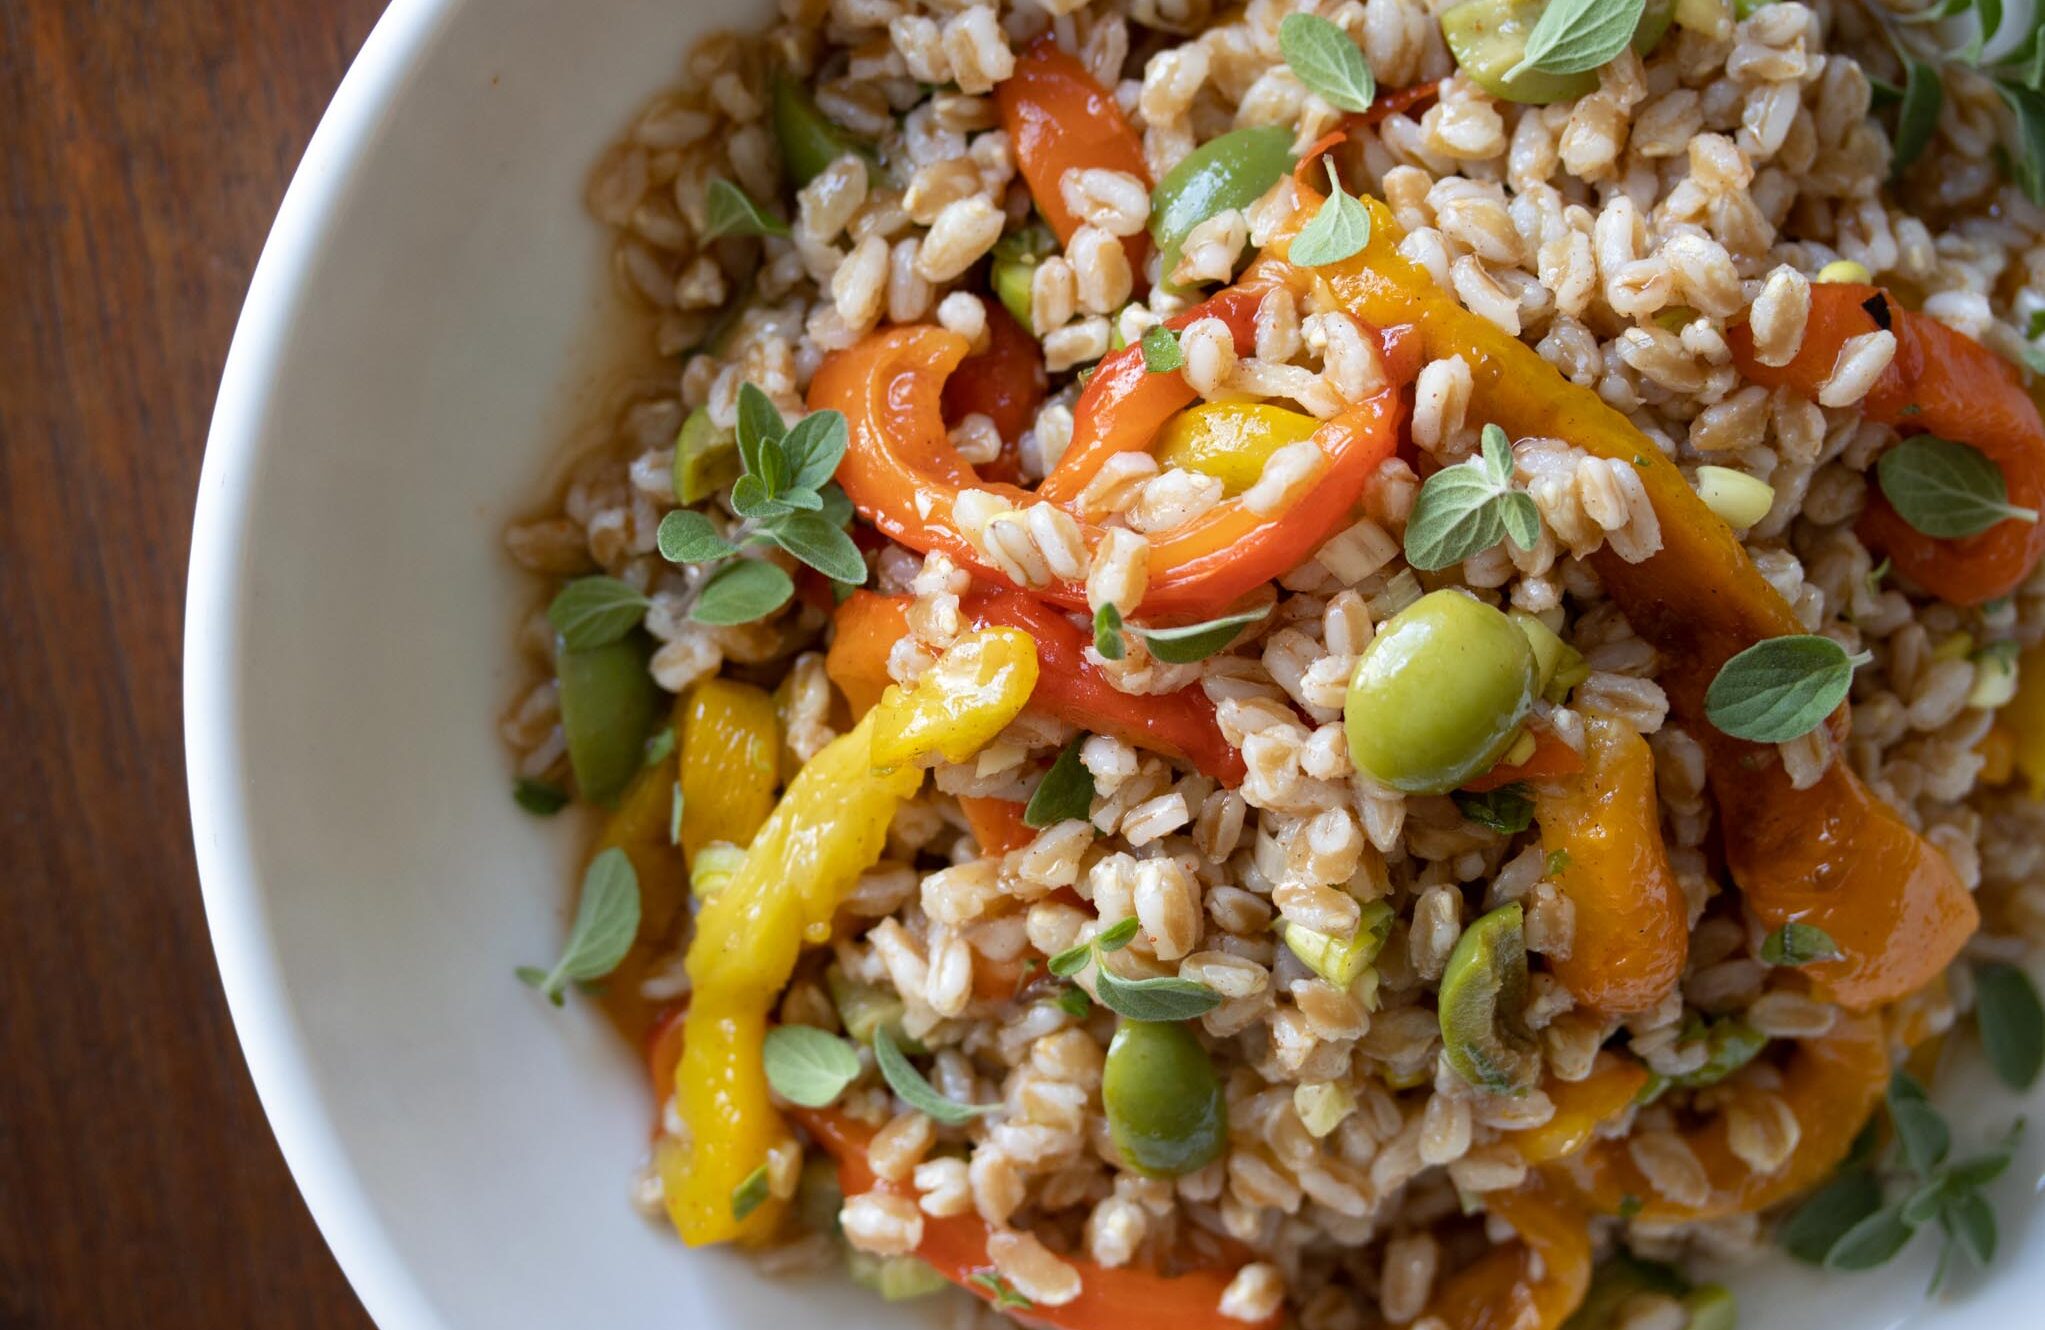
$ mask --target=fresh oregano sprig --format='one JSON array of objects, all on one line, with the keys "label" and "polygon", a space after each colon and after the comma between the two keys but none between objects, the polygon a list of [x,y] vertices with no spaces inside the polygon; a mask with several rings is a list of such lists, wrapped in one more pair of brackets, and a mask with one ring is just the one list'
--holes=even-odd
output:
[{"label": "fresh oregano sprig", "polygon": [[557,594],[546,611],[549,622],[565,646],[572,650],[591,649],[619,641],[641,621],[650,602],[645,593],[615,577],[592,575],[571,580]]},{"label": "fresh oregano sprig", "polygon": [[1877,480],[1884,496],[1911,528],[1934,538],[1951,539],[1976,535],[2002,521],[2012,519],[2034,524],[2040,519],[2037,510],[2009,504],[2004,473],[1994,461],[1970,445],[1927,435],[1918,435],[1901,441],[1882,454],[1877,464]]},{"label": "fresh oregano sprig", "polygon": [[1835,940],[1825,930],[1813,925],[1792,920],[1767,934],[1760,947],[1758,957],[1765,965],[1793,967],[1840,958],[1842,954]]},{"label": "fresh oregano sprig", "polygon": [[998,1110],[999,1105],[965,1105],[949,1099],[934,1088],[901,1051],[892,1033],[885,1024],[875,1028],[873,1044],[876,1063],[886,1081],[895,1094],[911,1107],[943,1125],[959,1126],[975,1118]]},{"label": "fresh oregano sprig", "polygon": [[1371,217],[1366,207],[1343,189],[1332,162],[1324,158],[1331,192],[1290,243],[1288,260],[1303,267],[1321,267],[1341,262],[1362,251],[1370,243]]},{"label": "fresh oregano sprig", "polygon": [[701,236],[706,241],[725,236],[788,236],[789,225],[765,210],[737,185],[723,178],[713,178],[707,186],[705,202],[705,222]]},{"label": "fresh oregano sprig", "polygon": [[1345,111],[1360,113],[1369,110],[1377,94],[1374,76],[1365,55],[1345,31],[1332,21],[1310,14],[1296,13],[1288,15],[1279,26],[1280,51],[1295,76],[1310,90],[1332,106]]},{"label": "fresh oregano sprig", "polygon": [[846,418],[837,411],[815,411],[789,429],[768,395],[748,382],[739,388],[736,443],[743,470],[732,485],[731,504],[743,521],[730,534],[721,533],[706,513],[691,508],[672,511],[662,521],[656,539],[662,556],[675,563],[720,565],[700,588],[690,616],[709,625],[751,622],[782,607],[793,595],[793,582],[779,566],[759,560],[736,558],[748,544],[774,545],[842,585],[863,583],[867,572],[863,556],[844,528],[851,518],[851,505],[831,479],[849,444]]},{"label": "fresh oregano sprig", "polygon": [[1023,821],[1026,826],[1039,829],[1069,820],[1085,820],[1090,816],[1095,790],[1093,778],[1081,759],[1081,750],[1087,736],[1081,733],[1068,743],[1041,780],[1024,808]]},{"label": "fresh oregano sprig", "polygon": [[1220,1005],[1222,995],[1206,985],[1172,975],[1132,980],[1116,975],[1104,962],[1105,954],[1125,948],[1140,929],[1136,918],[1125,918],[1091,938],[1052,956],[1046,965],[1052,975],[1070,979],[1091,964],[1095,966],[1095,992],[1102,1005],[1122,1016],[1139,1021],[1182,1021],[1202,1015]]},{"label": "fresh oregano sprig", "polygon": [[1996,1215],[1980,1191],[2008,1169],[2024,1124],[2020,1118],[1997,1144],[1980,1154],[1950,1161],[1951,1130],[1915,1079],[1900,1069],[1893,1077],[1884,1101],[1897,1145],[1888,1170],[1878,1168],[1871,1151],[1856,1150],[1833,1180],[1806,1199],[1779,1227],[1776,1240],[1795,1258],[1837,1271],[1870,1270],[1896,1257],[1924,1227],[1935,1224],[1944,1234],[1929,1293],[1943,1284],[1955,1252],[1963,1252],[1979,1267],[1992,1261],[1998,1246]]},{"label": "fresh oregano sprig", "polygon": [[2038,1080],[2045,1065],[2045,1009],[2037,987],[2024,969],[1999,962],[1978,966],[1974,973],[1976,993],[1975,1014],[1977,1026],[1990,1066],[2004,1083],[2016,1091],[2028,1091]]},{"label": "fresh oregano sprig", "polygon": [[1527,37],[1521,61],[1504,75],[1509,81],[1530,70],[1565,75],[1595,70],[1614,59],[1631,41],[1644,12],[1645,0],[1550,0]]},{"label": "fresh oregano sprig", "polygon": [[1838,642],[1819,635],[1788,635],[1760,641],[1725,661],[1707,689],[1705,701],[1707,719],[1724,734],[1758,743],[1780,743],[1796,739],[1816,728],[1846,699],[1855,669],[1873,658],[1868,652],[1850,656]]},{"label": "fresh oregano sprig", "polygon": [[569,983],[590,983],[611,973],[624,960],[638,934],[641,912],[640,890],[633,864],[623,849],[613,847],[596,856],[585,871],[577,912],[561,955],[551,968],[518,967],[517,978],[539,990],[553,1005],[561,1006]]},{"label": "fresh oregano sprig", "polygon": [[1417,496],[1405,533],[1406,560],[1416,568],[1431,571],[1449,567],[1508,538],[1521,549],[1531,549],[1539,542],[1541,527],[1539,511],[1530,495],[1513,488],[1514,459],[1508,438],[1499,426],[1488,423],[1481,432],[1480,454],[1461,464],[1442,468],[1426,480]]},{"label": "fresh oregano sprig", "polygon": [[780,1025],[769,1031],[762,1042],[762,1064],[770,1086],[781,1097],[802,1106],[819,1109],[833,1103],[860,1075],[861,1067],[855,1048],[847,1040],[815,1027],[798,1025]]}]

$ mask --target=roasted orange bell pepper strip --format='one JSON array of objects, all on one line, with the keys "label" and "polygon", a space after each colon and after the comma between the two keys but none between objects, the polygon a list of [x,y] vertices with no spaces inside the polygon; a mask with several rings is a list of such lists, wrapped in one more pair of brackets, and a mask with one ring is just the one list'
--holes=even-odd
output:
[{"label": "roasted orange bell pepper strip", "polygon": [[[1221,1315],[1220,1302],[1234,1271],[1198,1268],[1171,1277],[1137,1267],[1105,1267],[1076,1256],[1065,1259],[1080,1275],[1080,1291],[1074,1299],[1059,1305],[1036,1304],[1018,1314],[1025,1322],[1066,1330],[1273,1330],[1282,1320],[1277,1314],[1258,1322],[1235,1321]],[[923,1217],[923,1238],[915,1254],[960,1288],[991,1301],[1000,1283],[990,1278],[997,1270],[988,1253],[989,1226],[974,1213],[951,1218]],[[910,1194],[874,1175],[867,1161],[867,1148],[874,1130],[833,1109],[797,1109],[792,1114],[837,1161],[840,1187],[847,1197],[876,1192]]]},{"label": "roasted orange bell pepper strip", "polygon": [[[1732,1150],[1725,1113],[1718,1113],[1685,1135],[1709,1179],[1709,1193],[1701,1205],[1679,1204],[1660,1195],[1633,1162],[1624,1140],[1598,1141],[1579,1154],[1545,1170],[1552,1181],[1578,1195],[1590,1209],[1616,1214],[1630,1199],[1640,1205],[1637,1213],[1648,1220],[1687,1222],[1761,1211],[1805,1192],[1827,1178],[1846,1155],[1853,1140],[1883,1096],[1892,1073],[1881,1019],[1874,1015],[1844,1015],[1828,1034],[1799,1042],[1782,1069],[1782,1084],[1775,1092],[1787,1104],[1800,1126],[1799,1142],[1789,1159],[1773,1173],[1759,1175]],[[1737,1077],[1726,1085],[1735,1105],[1742,1096],[1765,1093]]]},{"label": "roasted orange bell pepper strip", "polygon": [[943,419],[952,426],[971,414],[987,415],[1003,442],[1000,457],[978,469],[987,480],[1013,484],[1021,478],[1017,449],[1022,435],[1031,427],[1046,396],[1048,381],[1040,344],[996,301],[985,302],[989,333],[988,349],[966,357],[945,383],[942,395]]},{"label": "roasted orange bell pepper strip", "polygon": [[682,1238],[691,1245],[730,1240],[758,1241],[772,1233],[783,1205],[771,1199],[740,1220],[733,1213],[732,1194],[790,1134],[771,1101],[760,1054],[770,1014],[805,944],[825,941],[838,904],[881,854],[896,806],[915,792],[923,773],[912,766],[877,772],[871,763],[872,716],[830,743],[805,765],[754,838],[735,877],[702,904],[686,959],[692,990],[674,1083],[677,1110],[688,1129],[689,1147],[659,1155],[667,1210]]},{"label": "roasted orange bell pepper strip", "polygon": [[1536,745],[1533,753],[1521,762],[1501,765],[1465,783],[1462,789],[1474,793],[1490,792],[1516,782],[1538,782],[1576,775],[1584,769],[1584,756],[1548,729],[1532,728]]},{"label": "roasted orange bell pepper strip", "polygon": [[[1123,113],[1110,88],[1105,90],[1076,58],[1059,47],[1052,33],[1045,33],[1023,51],[1010,77],[994,87],[994,98],[1019,169],[1029,187],[1035,205],[1063,244],[1068,243],[1083,221],[1065,203],[1061,181],[1068,170],[1090,168],[1112,169],[1133,175],[1148,187],[1151,182],[1140,138]],[[1140,231],[1122,241],[1133,272],[1140,277],[1149,251],[1149,237]]]},{"label": "roasted orange bell pepper strip", "polygon": [[880,699],[893,680],[886,668],[891,648],[908,633],[907,612],[909,598],[860,590],[851,593],[833,614],[833,638],[825,657],[825,673],[846,699],[855,718],[864,716]]},{"label": "roasted orange bell pepper strip", "polygon": [[[2045,424],[2014,366],[1964,334],[1906,308],[1880,287],[1826,283],[1812,286],[1810,311],[1799,353],[1784,367],[1767,366],[1754,359],[1751,330],[1743,323],[1727,332],[1737,366],[1751,380],[1766,387],[1786,387],[1813,400],[1832,372],[1842,344],[1885,325],[1897,340],[1895,357],[1859,406],[1864,417],[1913,433],[1923,431],[1977,448],[2002,469],[2011,505],[2037,510],[2045,505]],[[1892,559],[1897,572],[1940,598],[1956,604],[1974,604],[2013,592],[2045,554],[2045,523],[2007,519],[1970,538],[1938,539],[1914,530],[1894,510],[1875,488],[1858,529],[1866,544]]]},{"label": "roasted orange bell pepper strip", "polygon": [[1003,854],[1030,844],[1037,833],[1023,822],[1024,804],[1011,800],[987,797],[961,796],[958,801],[969,828],[984,855]]},{"label": "roasted orange bell pepper strip", "polygon": [[[969,594],[960,605],[965,621],[979,628],[998,626],[1023,630],[1035,640],[1039,668],[1030,704],[1089,732],[1113,735],[1142,748],[1184,762],[1234,788],[1246,773],[1241,754],[1221,733],[1212,701],[1195,685],[1164,695],[1136,696],[1122,693],[1084,653],[1090,637],[1063,615],[1024,593],[983,587]],[[826,656],[826,671],[855,705],[887,682],[885,661],[892,644],[907,633],[907,599],[858,590],[837,610],[834,642]]]},{"label": "roasted orange bell pepper strip", "polygon": [[1835,761],[1812,788],[1793,791],[1774,750],[1725,737],[1705,722],[1703,695],[1725,660],[1761,639],[1804,631],[1790,607],[1758,573],[1730,528],[1707,508],[1672,462],[1595,393],[1564,381],[1531,347],[1462,307],[1396,250],[1402,232],[1381,202],[1365,199],[1373,224],[1369,243],[1356,257],[1305,272],[1283,262],[1284,238],[1245,275],[1245,284],[1325,282],[1341,305],[1371,323],[1412,322],[1429,359],[1461,356],[1474,374],[1476,414],[1516,437],[1555,437],[1635,467],[1659,518],[1661,551],[1633,565],[1602,549],[1591,563],[1637,633],[1658,647],[1673,707],[1705,745],[1730,868],[1747,901],[1771,926],[1801,918],[1831,931],[1847,956],[1808,968],[1838,1001],[1861,1008],[1892,1000],[1920,987],[1949,964],[1979,922],[1974,902],[1946,860],[1870,793],[1844,761]]},{"label": "roasted orange bell pepper strip", "polygon": [[1608,1051],[1599,1053],[1589,1076],[1578,1082],[1566,1082],[1551,1078],[1543,1086],[1555,1109],[1547,1123],[1511,1134],[1508,1138],[1529,1164],[1548,1164],[1573,1155],[1588,1147],[1600,1126],[1624,1113],[1651,1078],[1646,1068],[1630,1057]]},{"label": "roasted orange bell pepper strip", "polygon": [[1437,1285],[1424,1314],[1449,1330],[1555,1330],[1578,1308],[1589,1288],[1592,1266],[1591,1244],[1583,1216],[1537,1179],[1515,1191],[1488,1193],[1484,1199],[1487,1210],[1513,1227],[1519,1240],[1493,1249]]},{"label": "roasted orange bell pepper strip", "polygon": [[[920,326],[886,329],[827,359],[811,382],[809,407],[840,410],[848,420],[851,442],[836,477],[863,517],[891,539],[920,551],[940,550],[987,582],[1012,585],[1009,578],[971,543],[952,521],[952,509],[961,489],[983,488],[1021,507],[1044,501],[1040,495],[981,479],[948,441],[939,408],[941,384],[965,353],[965,339],[937,327]],[[1251,590],[1295,567],[1345,524],[1380,463],[1392,454],[1405,408],[1398,385],[1393,385],[1322,425],[1314,437],[1328,462],[1318,479],[1285,509],[1267,516],[1250,510],[1242,498],[1226,499],[1207,513],[1150,540],[1148,589],[1139,608],[1146,618],[1199,620],[1223,615]],[[1059,579],[1030,591],[1049,601],[1077,610],[1088,607],[1082,579]],[[1089,550],[1102,538],[1099,529],[1081,522],[1081,538]],[[1153,429],[1129,440],[1129,447],[1148,447]]]},{"label": "roasted orange bell pepper strip", "polygon": [[1610,1013],[1640,1012],[1654,1007],[1677,985],[1686,964],[1689,927],[1687,900],[1669,865],[1661,830],[1653,755],[1645,739],[1623,722],[1592,714],[1585,721],[1585,771],[1581,777],[1544,785],[1535,793],[1535,815],[1557,887],[1574,906],[1574,938],[1568,955],[1551,959],[1551,970],[1579,1004]]},{"label": "roasted orange bell pepper strip", "polygon": [[987,589],[975,591],[962,602],[962,614],[975,625],[1000,624],[1026,631],[1036,640],[1041,669],[1032,703],[1059,718],[1091,732],[1114,735],[1138,747],[1184,762],[1230,787],[1239,785],[1247,772],[1240,752],[1222,735],[1212,702],[1197,684],[1167,694],[1138,696],[1121,692],[1083,653],[1092,638],[1062,615],[1025,594]]}]

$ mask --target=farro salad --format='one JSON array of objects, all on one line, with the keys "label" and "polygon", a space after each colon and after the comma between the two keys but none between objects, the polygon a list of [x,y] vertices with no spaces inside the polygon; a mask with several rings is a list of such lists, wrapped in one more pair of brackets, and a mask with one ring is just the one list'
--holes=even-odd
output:
[{"label": "farro salad", "polygon": [[1997,1218],[1982,1189],[2009,1165],[2017,1131],[1975,1139],[1932,1106],[1948,1055],[1978,1049],[2013,1092],[2039,1077],[2045,1022],[2028,967],[2045,932],[2045,431],[2031,393],[2045,367],[2045,54],[2037,16],[1995,0],[1346,0],[1215,9],[1203,0],[782,0],[771,28],[705,39],[596,168],[589,191],[624,289],[646,311],[652,363],[546,511],[508,531],[510,554],[547,585],[523,636],[533,682],[505,719],[524,807],[604,810],[563,955],[520,974],[557,1003],[580,984],[647,1050],[659,1116],[637,1199],[693,1245],[740,1242],[772,1273],[839,1264],[892,1300],[958,1287],[954,1315],[1086,1329],[1727,1330],[1736,1310],[1695,1263],[1774,1250],[1845,1273],[1935,1248],[1934,1292],[1994,1258]]}]

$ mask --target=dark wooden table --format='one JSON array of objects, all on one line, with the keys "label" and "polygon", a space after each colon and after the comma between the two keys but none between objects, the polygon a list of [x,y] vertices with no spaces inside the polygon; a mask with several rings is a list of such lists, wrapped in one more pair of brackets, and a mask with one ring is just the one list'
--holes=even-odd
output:
[{"label": "dark wooden table", "polygon": [[196,886],[183,776],[179,657],[189,524],[212,397],[238,309],[272,215],[319,114],[382,6],[375,0],[0,0],[0,810],[0,1326],[7,1330],[329,1330],[370,1325],[309,1220],[258,1107],[221,997]]}]

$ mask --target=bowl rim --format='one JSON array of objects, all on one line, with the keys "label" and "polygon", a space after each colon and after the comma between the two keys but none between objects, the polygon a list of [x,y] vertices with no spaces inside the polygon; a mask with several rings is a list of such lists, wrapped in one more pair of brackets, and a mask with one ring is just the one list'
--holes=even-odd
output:
[{"label": "bowl rim", "polygon": [[299,1020],[289,1001],[251,843],[238,698],[249,567],[246,555],[252,491],[281,360],[305,302],[315,262],[392,99],[409,82],[462,0],[390,0],[346,72],[293,173],[259,257],[229,346],[204,451],[190,546],[182,653],[186,775],[197,869],[207,925],[233,1026],[270,1128],[319,1231],[369,1316],[383,1330],[449,1330],[390,1237],[350,1161],[313,1076]]}]

